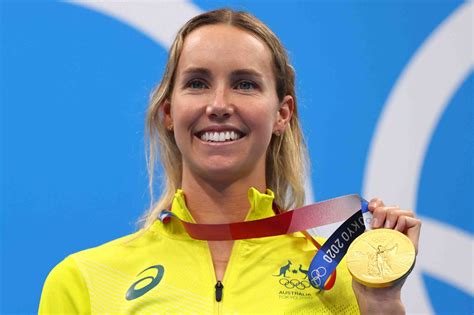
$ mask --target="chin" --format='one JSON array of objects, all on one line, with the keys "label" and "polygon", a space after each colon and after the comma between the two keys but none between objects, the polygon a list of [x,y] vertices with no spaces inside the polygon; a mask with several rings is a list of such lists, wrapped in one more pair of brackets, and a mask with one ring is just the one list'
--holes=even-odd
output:
[{"label": "chin", "polygon": [[248,168],[244,168],[233,165],[212,164],[205,167],[201,168],[200,173],[201,177],[209,181],[213,181],[226,182],[230,183],[235,182],[248,176],[248,174],[252,172]]},{"label": "chin", "polygon": [[[255,172],[260,173],[260,168],[264,169],[264,164],[265,163],[259,163],[258,158],[252,159],[243,159],[243,156],[232,158],[228,156],[209,156],[205,158],[190,160],[184,163],[183,167],[188,170],[185,172],[193,176],[192,174],[205,180],[211,182],[217,181],[218,182],[225,182],[232,183],[242,179],[245,179]],[[258,166],[262,164],[262,168]],[[263,171],[263,177],[264,175],[264,170]]]}]

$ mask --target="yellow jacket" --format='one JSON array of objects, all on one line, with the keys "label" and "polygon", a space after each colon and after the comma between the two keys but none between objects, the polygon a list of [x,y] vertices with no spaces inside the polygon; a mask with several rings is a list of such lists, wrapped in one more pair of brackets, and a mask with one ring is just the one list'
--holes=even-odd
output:
[{"label": "yellow jacket", "polygon": [[[39,308],[39,314],[154,314],[172,313],[187,314],[256,314],[260,313],[277,314],[321,314],[360,313],[351,285],[351,280],[344,259],[338,267],[336,283],[332,290],[319,292],[310,286],[306,273],[316,249],[301,233],[256,239],[235,241],[231,256],[222,283],[217,282],[207,241],[192,240],[178,221],[173,219],[167,225],[157,220],[146,232],[140,231],[94,248],[85,250],[68,256],[52,270],[45,281]],[[269,189],[264,195],[251,187],[248,194],[250,207],[246,220],[255,220],[275,215],[272,209],[273,193]],[[186,206],[183,191],[177,190],[172,206],[172,211],[185,221],[194,222]]]}]

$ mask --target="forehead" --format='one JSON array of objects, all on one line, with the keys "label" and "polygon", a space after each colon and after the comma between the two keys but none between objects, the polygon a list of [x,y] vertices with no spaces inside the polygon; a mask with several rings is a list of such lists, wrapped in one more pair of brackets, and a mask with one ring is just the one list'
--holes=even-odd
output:
[{"label": "forehead", "polygon": [[271,51],[264,42],[251,33],[230,25],[218,24],[204,26],[192,31],[185,39],[178,66],[178,71],[188,67],[204,67],[219,70],[230,70],[251,68],[260,72],[264,75],[271,75],[273,72],[273,61]]}]

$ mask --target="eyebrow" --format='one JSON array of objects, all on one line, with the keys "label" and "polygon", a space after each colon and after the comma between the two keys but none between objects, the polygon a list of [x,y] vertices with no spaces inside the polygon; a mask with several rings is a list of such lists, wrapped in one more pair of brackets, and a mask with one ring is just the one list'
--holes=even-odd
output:
[{"label": "eyebrow", "polygon": [[253,76],[259,79],[263,79],[263,75],[259,72],[255,70],[251,69],[237,69],[239,70],[232,71],[231,76],[239,76],[244,75]]},{"label": "eyebrow", "polygon": [[[231,77],[246,75],[249,76],[253,76],[261,80],[263,79],[263,75],[259,72],[253,69],[238,69],[231,72]],[[183,75],[190,75],[197,74],[209,77],[211,77],[211,71],[206,68],[198,67],[191,67],[183,71]]]},{"label": "eyebrow", "polygon": [[183,75],[198,74],[210,77],[211,75],[210,71],[208,69],[199,67],[192,67],[183,71]]}]

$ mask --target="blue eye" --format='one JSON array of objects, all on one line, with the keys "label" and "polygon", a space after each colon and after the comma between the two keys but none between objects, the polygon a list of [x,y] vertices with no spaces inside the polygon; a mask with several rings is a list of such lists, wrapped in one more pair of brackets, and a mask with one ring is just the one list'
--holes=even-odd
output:
[{"label": "blue eye", "polygon": [[236,87],[239,89],[246,90],[254,89],[256,88],[256,84],[250,81],[240,81],[237,85]]},{"label": "blue eye", "polygon": [[204,89],[206,88],[206,84],[203,82],[199,80],[191,80],[187,85],[189,88],[194,89]]}]

